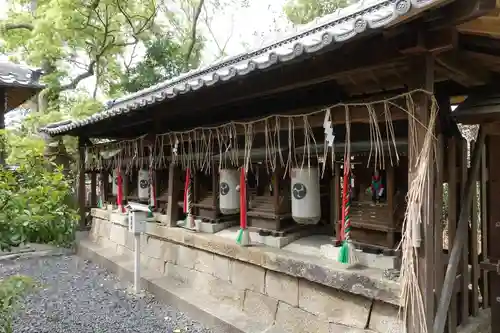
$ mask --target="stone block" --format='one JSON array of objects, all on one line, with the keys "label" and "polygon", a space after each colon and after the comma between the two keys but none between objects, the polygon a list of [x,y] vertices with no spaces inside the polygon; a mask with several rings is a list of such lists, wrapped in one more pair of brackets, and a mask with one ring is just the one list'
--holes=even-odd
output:
[{"label": "stone block", "polygon": [[127,231],[125,238],[125,246],[129,249],[133,251],[135,250],[135,237],[132,233],[128,232]]},{"label": "stone block", "polygon": [[265,283],[264,281],[265,271],[263,268],[250,264],[238,261],[234,261],[232,264],[232,269],[231,280],[234,285],[242,290],[247,289],[258,292],[264,294],[264,287]]},{"label": "stone block", "polygon": [[195,264],[198,250],[185,246],[179,246],[177,256],[176,264],[178,265],[186,268],[193,269]]},{"label": "stone block", "polygon": [[109,239],[111,234],[111,229],[112,225],[109,221],[105,220],[101,220],[101,224],[99,232],[101,236],[102,236]]},{"label": "stone block", "polygon": [[243,305],[243,311],[256,318],[260,318],[258,320],[264,323],[270,325],[274,322],[278,304],[277,300],[262,294],[248,290],[246,290]]},{"label": "stone block", "polygon": [[329,333],[329,323],[322,319],[312,314],[283,302],[279,302],[276,317],[276,326],[284,331],[288,333]]},{"label": "stone block", "polygon": [[112,225],[110,232],[110,240],[116,243],[117,244],[124,246],[126,245],[126,238],[128,231],[127,229],[121,226],[117,225]]},{"label": "stone block", "polygon": [[110,221],[114,224],[120,225],[126,227],[128,227],[128,215],[126,214],[121,213],[117,212],[112,212],[110,215]]},{"label": "stone block", "polygon": [[214,254],[207,252],[199,250],[195,250],[198,251],[195,261],[194,265],[194,269],[198,271],[210,274],[214,274]]},{"label": "stone block", "polygon": [[233,260],[229,259],[229,258],[213,254],[213,275],[225,281],[231,281],[231,273],[233,262]]},{"label": "stone block", "polygon": [[163,258],[163,245],[164,241],[152,237],[148,237],[146,247],[145,245],[144,253],[148,256],[152,258],[161,259]]},{"label": "stone block", "polygon": [[164,262],[169,262],[175,264],[177,263],[177,259],[179,255],[178,253],[179,249],[181,246],[177,244],[171,243],[167,241],[166,240],[163,244],[162,253],[162,257]]},{"label": "stone block", "polygon": [[382,333],[404,333],[404,328],[401,321],[398,321],[398,314],[399,310],[396,306],[386,303],[378,301],[374,301],[374,302],[370,318],[369,328],[374,331]]},{"label": "stone block", "polygon": [[298,306],[298,278],[294,277],[284,274],[272,271],[267,271],[265,278],[265,291],[267,295],[274,298],[287,303],[294,306]]},{"label": "stone block", "polygon": [[147,261],[147,268],[163,274],[164,274],[164,261],[156,258],[149,257]]},{"label": "stone block", "polygon": [[241,309],[243,305],[244,295],[245,291],[237,288],[229,282],[216,278],[215,278],[209,282],[209,294],[214,297],[221,302],[235,307]]},{"label": "stone block", "polygon": [[116,253],[119,255],[124,255],[130,258],[132,258],[134,257],[134,253],[126,247],[122,245],[116,245]]},{"label": "stone block", "polygon": [[164,275],[174,279],[188,286],[193,286],[195,282],[196,277],[195,272],[196,274],[196,271],[175,265],[171,263],[165,263],[164,266]]},{"label": "stone block", "polygon": [[332,323],[340,324],[352,327],[362,328],[366,327],[368,320],[371,304],[371,300],[360,296],[343,292],[315,283],[300,279],[299,282],[299,307],[307,311],[323,318]]}]

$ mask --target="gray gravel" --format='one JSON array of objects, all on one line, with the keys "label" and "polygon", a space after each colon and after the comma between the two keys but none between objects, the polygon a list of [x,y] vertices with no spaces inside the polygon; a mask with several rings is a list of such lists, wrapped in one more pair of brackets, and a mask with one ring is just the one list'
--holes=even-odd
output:
[{"label": "gray gravel", "polygon": [[130,293],[131,287],[119,282],[117,278],[92,263],[83,260],[75,256],[60,256],[34,259],[20,259],[12,261],[0,262],[0,277],[20,274],[34,277],[41,285],[37,292],[27,297],[24,309],[15,317],[14,332],[32,333],[71,333],[75,332],[110,333],[138,332],[143,333],[177,332],[206,333],[211,332],[172,307],[158,302],[150,295],[136,297]]}]

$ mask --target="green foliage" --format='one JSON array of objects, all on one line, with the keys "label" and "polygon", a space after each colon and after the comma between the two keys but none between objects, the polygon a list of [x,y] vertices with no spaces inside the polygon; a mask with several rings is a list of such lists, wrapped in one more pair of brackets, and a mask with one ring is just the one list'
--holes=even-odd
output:
[{"label": "green foliage", "polygon": [[61,168],[57,167],[52,172],[47,169],[47,163],[41,156],[30,156],[16,171],[0,170],[0,250],[6,250],[25,242],[46,243],[63,246],[71,246],[73,241],[77,217],[76,211],[72,208],[71,195],[71,185],[64,176]]},{"label": "green foliage", "polygon": [[333,13],[336,9],[343,8],[349,5],[349,0],[289,0],[284,7],[284,11],[287,17],[292,23],[297,24],[304,24],[310,22],[316,18],[324,16]]},{"label": "green foliage", "polygon": [[201,39],[197,42],[188,64],[186,61],[184,46],[169,35],[165,36],[159,35],[145,42],[146,51],[143,59],[132,67],[125,70],[117,83],[112,86],[111,94],[116,95],[124,93],[131,93],[146,88],[164,80],[172,78],[179,75],[184,71],[189,68],[197,67],[200,60],[203,43]]},{"label": "green foliage", "polygon": [[12,315],[19,308],[21,299],[28,293],[33,290],[36,286],[35,282],[30,277],[17,276],[13,276],[0,281],[0,333],[13,333],[12,324]]}]

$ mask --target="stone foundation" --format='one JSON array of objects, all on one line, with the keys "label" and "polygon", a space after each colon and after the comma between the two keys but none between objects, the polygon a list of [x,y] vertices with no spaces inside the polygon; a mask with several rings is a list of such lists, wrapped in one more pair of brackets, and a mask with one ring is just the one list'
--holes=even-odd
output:
[{"label": "stone foundation", "polygon": [[[209,326],[213,327],[225,327],[219,332],[268,332],[315,333],[319,332],[358,333],[366,332],[395,333],[402,332],[398,319],[399,286],[396,282],[382,279],[382,271],[365,268],[347,268],[341,264],[318,258],[266,247],[240,247],[235,242],[218,236],[192,232],[184,229],[164,227],[148,222],[147,233],[141,236],[141,264],[145,267],[143,285],[156,294],[168,294],[167,300],[180,299],[180,311],[188,302],[191,310],[210,314]],[[80,253],[92,259],[100,257],[104,264],[115,265],[115,272],[123,272],[130,280],[133,263],[133,237],[122,224],[110,222],[110,211],[93,209],[93,225],[89,241],[82,242]]]}]

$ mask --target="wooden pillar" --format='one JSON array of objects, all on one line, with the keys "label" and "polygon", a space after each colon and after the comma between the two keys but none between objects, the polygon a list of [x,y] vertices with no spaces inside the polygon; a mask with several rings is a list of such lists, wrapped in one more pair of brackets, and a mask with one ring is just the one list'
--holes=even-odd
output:
[{"label": "wooden pillar", "polygon": [[[488,196],[488,210],[489,214],[488,221],[488,257],[489,261],[495,264],[500,261],[500,205],[499,201],[500,193],[500,148],[500,136],[489,136],[487,148]],[[492,316],[491,332],[500,332],[500,276],[497,272],[493,271],[489,273],[488,278],[490,282],[489,286],[491,295],[491,312]]]},{"label": "wooden pillar", "polygon": [[[482,146],[481,175],[481,231],[482,249],[482,253],[481,260],[485,262],[488,258],[488,237],[489,233],[488,208],[488,177],[487,154],[487,147],[485,143]],[[483,309],[490,308],[489,276],[488,271],[483,271],[482,275],[481,292],[483,304]]]},{"label": "wooden pillar", "polygon": [[390,214],[392,231],[387,232],[387,245],[392,249],[395,245],[395,237],[394,232],[396,225],[396,221],[394,211],[395,206],[394,202],[395,188],[395,176],[394,167],[389,161],[386,171],[386,175],[387,191],[386,195],[387,199],[387,203]]},{"label": "wooden pillar", "polygon": [[460,203],[460,211],[457,229],[457,233],[453,243],[441,294],[438,301],[438,306],[432,332],[435,333],[443,333],[451,298],[454,291],[456,279],[456,274],[459,268],[459,264],[463,253],[463,247],[467,237],[470,213],[473,189],[479,172],[482,150],[477,148],[484,144],[485,134],[484,128],[480,127],[478,138],[478,143],[472,155],[471,162],[471,167],[468,172],[467,181],[464,187]]},{"label": "wooden pillar", "polygon": [[[434,228],[434,221],[433,204],[434,188],[433,179],[434,173],[433,152],[430,151],[428,176],[425,181],[423,189],[422,218],[422,238],[423,242],[418,249],[418,268],[419,286],[421,291],[424,304],[425,316],[424,320],[428,333],[432,330],[434,315]],[[414,144],[416,149],[409,149],[409,182],[410,188],[417,171],[416,166],[416,162],[423,146],[428,124],[430,120],[430,112],[431,100],[429,96],[424,94],[414,96],[415,108],[414,121],[410,115],[410,120],[413,126],[409,126],[408,141],[412,147]],[[415,69],[414,75],[415,81],[412,88],[424,89],[426,91],[433,92],[434,88],[434,59],[430,53],[418,57],[413,64]],[[421,333],[418,327],[414,325],[417,319],[411,318],[413,311],[409,311],[408,333]],[[416,310],[416,304],[412,304]]]},{"label": "wooden pillar", "polygon": [[340,231],[341,230],[339,220],[340,222],[341,208],[340,195],[341,191],[340,184],[340,176],[341,172],[339,163],[334,163],[334,184],[332,198],[332,203],[334,208],[332,212],[333,219],[332,224],[335,229],[335,232],[337,236],[337,239],[339,239]]},{"label": "wooden pillar", "polygon": [[[448,172],[448,255],[451,251],[451,246],[453,245],[456,235],[458,202],[457,197],[457,139],[453,137],[448,140],[448,166],[447,164]],[[449,333],[456,332],[457,322],[457,297],[455,289],[452,294],[448,312],[448,321]]]},{"label": "wooden pillar", "polygon": [[79,209],[79,213],[80,217],[79,226],[82,230],[86,225],[86,184],[85,179],[86,181],[85,164],[85,149],[84,142],[83,138],[79,137],[78,141],[79,161],[78,159],[79,181],[78,193]]},{"label": "wooden pillar", "polygon": [[[0,131],[3,131],[5,128],[5,114],[7,111],[6,103],[7,101],[7,92],[6,88],[1,88],[0,86]],[[5,165],[6,163],[6,139],[4,135],[0,133],[0,167]]]},{"label": "wooden pillar", "polygon": [[272,178],[273,196],[273,200],[274,212],[276,216],[276,230],[280,230],[281,228],[281,223],[280,216],[279,216],[281,212],[280,193],[280,186],[281,170],[281,166],[279,163],[275,168]]},{"label": "wooden pillar", "polygon": [[110,174],[108,170],[102,170],[101,173],[101,191],[104,193],[101,193],[101,195],[103,202],[104,207],[105,207],[109,200],[109,194],[110,190],[109,185],[109,174]]},{"label": "wooden pillar", "polygon": [[176,227],[178,218],[178,195],[179,189],[178,184],[179,170],[174,163],[170,163],[169,167],[168,182],[168,197],[167,210],[167,214],[169,221],[169,227]]},{"label": "wooden pillar", "polygon": [[97,172],[93,171],[92,170],[91,177],[91,193],[90,204],[92,208],[98,207],[97,206]]},{"label": "wooden pillar", "polygon": [[[479,251],[478,246],[478,197],[477,184],[478,183],[474,184],[474,188],[472,200],[471,223],[471,227],[469,256],[469,260],[471,265],[472,271],[471,275],[472,279],[472,301],[470,305],[471,311],[472,316],[476,317],[479,313],[479,283],[480,275],[478,255]],[[475,147],[475,142],[471,142],[471,152]]]},{"label": "wooden pillar", "polygon": [[436,295],[440,295],[444,278],[444,264],[443,241],[443,226],[442,222],[443,210],[443,189],[444,167],[444,139],[443,134],[439,134],[436,147],[436,159],[437,157],[436,166],[435,183],[434,206],[434,211],[435,215],[434,218],[435,224],[434,237],[435,265],[434,269],[435,275],[435,285]]},{"label": "wooden pillar", "polygon": [[216,163],[212,161],[212,190],[213,194],[212,199],[212,204],[214,208],[214,216],[216,220],[221,214],[220,213],[220,206],[219,202],[220,194],[220,185],[219,176],[220,178],[219,170]]},{"label": "wooden pillar", "polygon": [[[469,315],[469,245],[469,227],[467,222],[464,242],[462,251],[461,270],[461,320],[460,324],[464,325],[467,323]],[[460,142],[461,153],[460,158],[461,179],[460,184],[460,197],[463,198],[466,190],[466,186],[468,169],[468,142],[463,138]],[[461,207],[466,203],[461,201]],[[474,194],[475,192],[475,181],[474,183]]]}]

